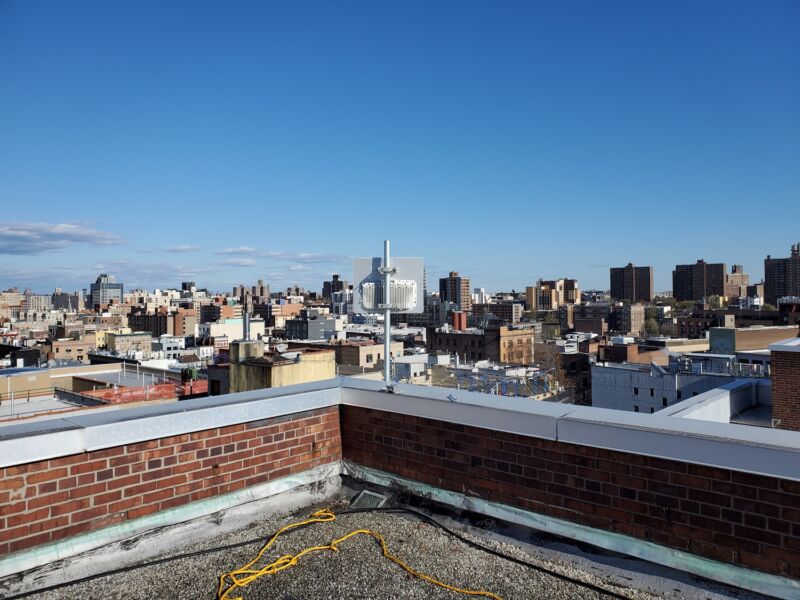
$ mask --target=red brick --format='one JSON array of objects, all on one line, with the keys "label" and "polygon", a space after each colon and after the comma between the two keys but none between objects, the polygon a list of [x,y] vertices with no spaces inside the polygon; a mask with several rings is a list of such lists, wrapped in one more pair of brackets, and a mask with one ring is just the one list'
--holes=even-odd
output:
[{"label": "red brick", "polygon": [[74,500],[53,505],[50,509],[50,516],[53,517],[74,512],[88,508],[90,503],[89,499],[85,498],[84,499]]},{"label": "red brick", "polygon": [[16,477],[14,478],[8,478],[0,479],[0,490],[14,490],[22,488],[25,484],[25,480],[21,477]]},{"label": "red brick", "polygon": [[108,467],[108,462],[105,458],[101,460],[94,460],[90,462],[81,463],[73,466],[70,469],[70,475],[78,475],[97,472]]},{"label": "red brick", "polygon": [[31,524],[30,529],[30,534],[32,535],[38,533],[55,529],[65,526],[69,523],[69,516],[67,515],[57,517],[48,519]]},{"label": "red brick", "polygon": [[44,482],[55,480],[66,477],[69,473],[67,468],[61,468],[57,469],[52,469],[28,474],[25,479],[28,485]]},{"label": "red brick", "polygon": [[47,506],[47,507],[67,501],[69,497],[68,492],[64,491],[44,496],[40,496],[28,500],[27,504],[28,510],[32,510]]},{"label": "red brick", "polygon": [[51,537],[50,532],[45,532],[20,540],[13,541],[9,543],[9,548],[11,552],[35,546],[50,541]]},{"label": "red brick", "polygon": [[85,510],[74,512],[70,515],[70,520],[72,523],[76,523],[84,521],[93,520],[106,515],[108,511],[108,506],[96,506]]},{"label": "red brick", "polygon": [[69,491],[69,499],[75,499],[84,498],[90,496],[106,491],[106,483],[99,483],[97,484],[87,485],[74,488]]}]

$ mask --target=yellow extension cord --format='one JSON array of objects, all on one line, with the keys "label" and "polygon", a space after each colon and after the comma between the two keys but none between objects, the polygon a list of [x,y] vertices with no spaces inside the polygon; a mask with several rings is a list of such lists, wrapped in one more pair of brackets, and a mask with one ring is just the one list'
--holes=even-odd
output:
[{"label": "yellow extension cord", "polygon": [[338,545],[347,540],[358,535],[369,535],[379,542],[384,556],[413,576],[448,590],[471,596],[481,596],[494,600],[502,600],[499,596],[487,591],[467,590],[444,583],[413,569],[398,558],[390,553],[387,544],[382,535],[377,532],[366,529],[355,530],[324,545],[309,547],[294,555],[284,555],[269,564],[259,568],[254,566],[260,561],[265,553],[282,534],[292,529],[312,523],[333,522],[337,516],[327,508],[315,512],[306,520],[289,524],[278,530],[259,551],[255,558],[243,566],[219,577],[218,600],[242,600],[241,596],[228,597],[237,588],[243,588],[262,576],[273,575],[294,565],[305,555],[321,551],[338,551]]}]

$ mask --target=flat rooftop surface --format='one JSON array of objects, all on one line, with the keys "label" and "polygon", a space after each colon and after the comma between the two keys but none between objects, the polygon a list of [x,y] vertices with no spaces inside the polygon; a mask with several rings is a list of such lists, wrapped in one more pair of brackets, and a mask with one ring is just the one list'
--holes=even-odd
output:
[{"label": "flat rooftop surface", "polygon": [[39,414],[45,414],[52,411],[60,411],[77,408],[75,404],[71,404],[57,399],[51,394],[42,396],[34,396],[29,398],[25,395],[20,394],[15,398],[13,403],[9,400],[4,400],[0,406],[0,420],[10,419],[23,416],[29,416]]},{"label": "flat rooftop surface", "polygon": [[745,410],[730,417],[730,422],[736,424],[772,428],[772,407],[769,405],[756,405],[758,406],[748,408]]},{"label": "flat rooftop surface", "polygon": [[[135,371],[130,371],[126,370],[115,373],[88,373],[79,375],[80,379],[95,381],[99,383],[112,384],[125,387],[139,387],[147,385],[159,384],[164,383],[164,378],[163,374],[157,374],[141,372],[137,374]],[[176,373],[168,373],[172,374],[174,379]]]},{"label": "flat rooftop surface", "polygon": [[[368,529],[382,534],[391,552],[414,569],[456,587],[490,592],[501,599],[558,599],[629,598],[633,599],[688,598],[715,600],[732,597],[742,599],[756,596],[735,589],[731,595],[724,588],[694,581],[687,575],[684,582],[632,572],[602,562],[598,563],[522,542],[511,543],[482,529],[459,529],[458,534],[502,553],[546,569],[615,592],[609,595],[491,554],[471,546],[437,527],[406,513],[373,512],[338,515],[334,522],[317,523],[283,534],[267,553],[261,567],[285,554],[295,554],[311,546],[324,545],[353,530]],[[24,596],[50,600],[95,599],[216,598],[219,576],[251,561],[266,540],[282,526],[305,519],[315,508],[308,508],[293,516],[283,515],[257,521],[238,531],[170,551],[160,558],[195,553],[189,556]],[[376,540],[363,534],[341,543],[337,552],[325,550],[304,556],[292,567],[276,574],[264,576],[244,588],[233,589],[228,598],[274,598],[286,600],[346,598],[359,599],[407,598],[423,600],[451,600],[474,597],[452,592],[410,575],[384,557]],[[136,550],[136,544],[148,545],[147,536],[123,542],[126,551]],[[332,507],[334,511],[346,510],[347,502]],[[436,517],[452,529],[453,522]],[[201,551],[242,544],[207,553]],[[91,553],[78,560],[91,562]]]},{"label": "flat rooftop surface", "polygon": [[[382,513],[340,515],[333,523],[317,523],[280,537],[262,565],[285,554],[294,554],[310,546],[326,544],[335,538],[357,529],[371,529],[383,535],[393,553],[415,569],[457,587],[489,591],[502,598],[600,598],[609,597],[469,547],[436,527],[402,515]],[[411,576],[383,556],[374,538],[361,535],[340,544],[339,552],[323,551],[302,557],[296,565],[275,575],[263,577],[245,588],[239,588],[229,597],[296,599],[357,598],[362,599],[407,598],[422,600],[468,598]],[[260,548],[260,541],[246,546],[130,571],[36,595],[41,599],[103,598],[151,599],[156,598],[215,598],[219,575],[247,563]],[[292,522],[297,518],[279,518],[256,524],[248,529],[218,540],[182,549],[182,553],[220,545],[227,545],[263,535],[265,539],[282,525]],[[513,548],[495,542],[494,547],[504,552],[514,552]],[[657,596],[631,593],[630,598],[653,598]],[[527,553],[516,551],[518,557],[527,558]]]}]

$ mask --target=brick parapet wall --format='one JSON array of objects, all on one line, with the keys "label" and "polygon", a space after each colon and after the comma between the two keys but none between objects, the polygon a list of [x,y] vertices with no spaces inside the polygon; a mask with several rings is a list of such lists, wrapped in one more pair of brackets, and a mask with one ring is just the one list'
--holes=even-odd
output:
[{"label": "brick parapet wall", "polygon": [[441,488],[480,497],[608,531],[616,532],[713,559],[793,578],[800,578],[800,482],[536,438],[358,407],[342,406],[343,457],[360,464]]},{"label": "brick parapet wall", "polygon": [[791,352],[771,351],[772,393],[772,415],[778,428],[800,431],[800,352]]},{"label": "brick parapet wall", "polygon": [[340,460],[341,446],[338,407],[333,407],[120,446],[0,469],[0,555],[55,541],[199,500],[231,492]]}]

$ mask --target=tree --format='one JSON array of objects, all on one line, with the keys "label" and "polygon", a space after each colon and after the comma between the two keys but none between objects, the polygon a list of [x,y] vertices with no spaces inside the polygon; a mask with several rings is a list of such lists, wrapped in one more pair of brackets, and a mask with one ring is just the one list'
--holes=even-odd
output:
[{"label": "tree", "polygon": [[764,303],[761,307],[762,312],[763,311],[777,311],[778,309],[776,306],[768,303]]},{"label": "tree", "polygon": [[707,298],[708,305],[712,309],[718,309],[722,308],[722,302],[720,296],[716,295],[712,295]]},{"label": "tree", "polygon": [[646,320],[645,325],[645,332],[649,335],[658,335],[660,332],[660,327],[658,321],[655,319],[651,318]]}]

